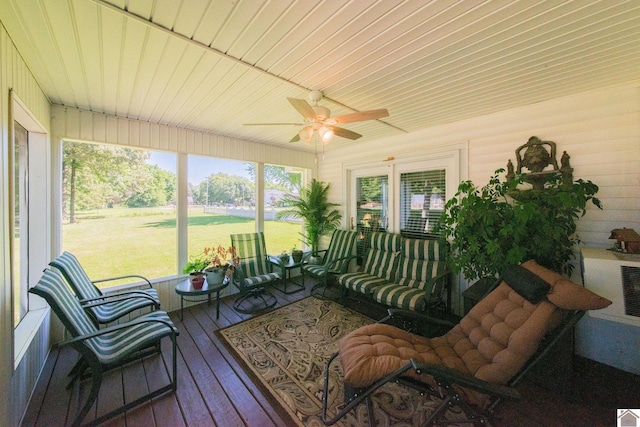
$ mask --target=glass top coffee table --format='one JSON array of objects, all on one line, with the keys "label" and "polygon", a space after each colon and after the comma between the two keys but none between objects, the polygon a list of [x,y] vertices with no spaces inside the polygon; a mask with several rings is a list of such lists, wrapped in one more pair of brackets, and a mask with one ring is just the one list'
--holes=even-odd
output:
[{"label": "glass top coffee table", "polygon": [[219,319],[220,292],[228,286],[230,281],[230,277],[225,277],[222,283],[209,285],[205,276],[205,282],[201,289],[194,289],[189,279],[187,278],[179,282],[175,287],[175,291],[180,297],[180,319],[183,320],[183,316],[184,302],[202,302],[206,299],[198,298],[196,297],[206,296],[209,306],[211,303],[211,295],[216,292],[216,319]]}]

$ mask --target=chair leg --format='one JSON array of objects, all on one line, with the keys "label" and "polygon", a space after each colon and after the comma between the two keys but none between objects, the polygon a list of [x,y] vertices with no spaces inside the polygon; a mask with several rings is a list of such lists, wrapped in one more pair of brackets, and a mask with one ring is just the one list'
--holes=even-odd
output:
[{"label": "chair leg", "polygon": [[[260,311],[271,309],[277,304],[277,299],[272,293],[263,289],[250,291],[238,297],[233,304],[233,309],[238,312],[244,314],[251,314]],[[244,302],[251,298],[259,299],[263,302],[257,306],[253,306],[249,308],[242,307]]]},{"label": "chair leg", "polygon": [[78,414],[72,425],[75,427],[81,425],[82,421],[85,417],[98,396],[99,391],[102,379],[102,370],[99,364],[91,367],[92,373],[92,383],[89,395],[84,405],[81,410]]}]

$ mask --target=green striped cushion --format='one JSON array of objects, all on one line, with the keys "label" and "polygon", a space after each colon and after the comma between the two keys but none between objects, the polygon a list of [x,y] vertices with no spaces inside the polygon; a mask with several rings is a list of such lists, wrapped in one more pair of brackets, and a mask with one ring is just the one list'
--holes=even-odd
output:
[{"label": "green striped cushion", "polygon": [[394,268],[398,253],[400,249],[401,236],[396,234],[375,232],[371,234],[370,245],[363,267],[363,272],[389,280],[393,279]]},{"label": "green striped cushion", "polygon": [[387,279],[361,272],[356,272],[352,273],[346,273],[339,276],[338,281],[341,285],[348,289],[367,295],[372,294],[375,289],[389,283]]},{"label": "green striped cushion", "polygon": [[69,252],[65,252],[50,263],[49,264],[60,270],[76,293],[80,299],[89,299],[102,296],[102,293],[97,289],[88,276],[75,256]]},{"label": "green striped cushion", "polygon": [[[90,308],[91,314],[98,323],[109,323],[123,316],[136,310],[151,306],[155,304],[159,305],[159,297],[156,289],[150,288],[146,289],[118,292],[123,296],[120,300]],[[48,264],[59,270],[63,275],[76,294],[81,299],[91,299],[98,298],[104,295],[92,282],[75,256],[69,252],[65,252]],[[142,297],[136,298],[136,294],[140,294]]]},{"label": "green striped cushion", "polygon": [[241,291],[245,291],[254,288],[259,288],[263,285],[281,279],[280,274],[271,271],[271,264],[268,260],[268,256],[266,252],[265,240],[263,232],[253,233],[231,234],[231,242],[240,260],[240,267],[244,276],[240,282],[233,281]]},{"label": "green striped cushion", "polygon": [[352,255],[353,247],[355,243],[357,235],[357,231],[338,230],[334,230],[329,246],[323,260],[325,264],[337,259],[345,258]]},{"label": "green striped cushion", "polygon": [[401,309],[417,311],[425,311],[425,291],[418,289],[396,284],[389,284],[376,288],[374,291],[373,298],[378,302],[382,304]]},{"label": "green striped cushion", "polygon": [[85,312],[79,301],[72,293],[66,284],[59,271],[54,269],[46,269],[37,284],[29,291],[44,298],[56,313],[65,326],[73,336],[77,336],[86,335],[95,332],[97,328]]},{"label": "green striped cushion", "polygon": [[447,264],[445,260],[445,252],[441,248],[437,240],[405,239],[402,250],[399,267],[395,282],[401,285],[424,290],[430,293],[432,284],[431,285],[430,280],[447,269]]},{"label": "green striped cushion", "polygon": [[[125,328],[85,340],[84,344],[92,350],[101,363],[107,364],[121,359],[132,353],[154,344],[161,338],[168,335],[177,330],[164,310],[158,310],[137,318],[125,325],[132,325]],[[73,337],[79,337],[93,333],[98,330],[83,309],[81,305],[67,286],[58,270],[47,269],[36,285],[29,291],[44,298],[48,303]]]}]

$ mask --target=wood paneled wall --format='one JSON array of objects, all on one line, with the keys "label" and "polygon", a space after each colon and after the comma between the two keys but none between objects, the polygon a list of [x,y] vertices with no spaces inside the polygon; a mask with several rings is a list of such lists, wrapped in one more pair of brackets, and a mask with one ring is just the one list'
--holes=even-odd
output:
[{"label": "wood paneled wall", "polygon": [[[468,145],[468,159],[461,172],[462,179],[466,176],[479,186],[485,184],[496,169],[505,168],[509,158],[515,163],[515,150],[532,136],[556,142],[559,154],[568,151],[575,179],[591,180],[600,187],[598,195],[603,204],[603,211],[589,205],[587,213],[578,223],[578,232],[585,246],[607,247],[614,243],[608,239],[612,228],[629,227],[640,231],[640,81],[628,84],[562,98],[432,128],[368,143],[366,152],[362,146],[349,147],[346,143],[344,149],[329,152],[318,162],[318,178],[332,184],[331,197],[334,202],[343,202],[342,165],[358,161],[380,166],[387,157],[409,157],[414,153],[458,144],[465,140]],[[577,258],[575,264],[574,279],[580,282],[580,266]],[[457,294],[468,285],[462,279]]]},{"label": "wood paneled wall", "polygon": [[[0,216],[1,220],[0,235],[0,274],[2,282],[0,293],[0,341],[6,345],[0,345],[0,389],[4,398],[0,400],[0,425],[12,426],[18,425],[49,350],[49,318],[44,316],[44,322],[39,322],[30,333],[34,337],[25,355],[14,371],[13,346],[13,332],[9,245],[10,235],[9,199],[10,195],[9,180],[10,167],[9,156],[11,146],[9,106],[11,90],[26,105],[30,112],[44,127],[49,128],[50,118],[50,103],[41,90],[3,26],[0,26],[0,145],[0,170],[2,175],[0,193]],[[47,257],[51,250],[50,239],[45,239],[41,242],[41,249],[44,254],[37,254],[38,259]]]}]

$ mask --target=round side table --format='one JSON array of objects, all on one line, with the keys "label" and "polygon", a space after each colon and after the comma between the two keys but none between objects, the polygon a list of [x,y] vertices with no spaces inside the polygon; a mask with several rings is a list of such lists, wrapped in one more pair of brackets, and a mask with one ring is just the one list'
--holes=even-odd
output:
[{"label": "round side table", "polygon": [[194,289],[189,279],[185,279],[177,284],[174,291],[180,296],[180,319],[183,320],[183,316],[184,302],[202,302],[205,300],[197,297],[206,296],[209,306],[211,303],[211,295],[216,292],[216,319],[219,319],[220,292],[228,286],[230,281],[229,277],[225,277],[222,283],[209,285],[206,279],[202,288],[200,289]]}]

